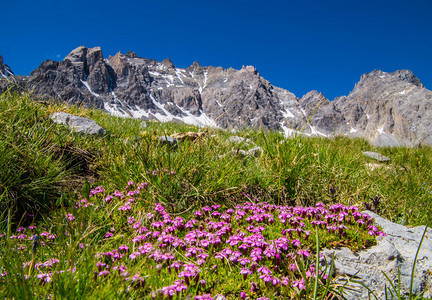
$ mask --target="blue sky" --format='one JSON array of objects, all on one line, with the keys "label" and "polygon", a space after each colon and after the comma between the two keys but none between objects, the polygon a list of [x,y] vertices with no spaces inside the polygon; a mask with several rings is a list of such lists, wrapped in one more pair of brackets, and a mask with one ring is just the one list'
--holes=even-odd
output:
[{"label": "blue sky", "polygon": [[362,75],[375,69],[391,72],[400,69],[411,69],[427,88],[432,89],[432,0],[426,0],[357,0],[330,0],[324,1],[314,0],[278,1],[270,0],[170,1],[125,0],[121,1],[80,1],[44,0],[32,1],[0,0],[0,54],[16,74],[27,75],[46,59],[61,60],[72,50],[81,45],[89,47],[100,46],[105,56],[130,50],[136,52],[138,56],[160,60],[170,58],[177,67],[187,67],[197,60],[201,65],[240,68],[244,65],[254,65],[263,77],[275,85],[287,89],[300,97],[312,89],[318,90],[331,100],[335,97],[348,94]]}]

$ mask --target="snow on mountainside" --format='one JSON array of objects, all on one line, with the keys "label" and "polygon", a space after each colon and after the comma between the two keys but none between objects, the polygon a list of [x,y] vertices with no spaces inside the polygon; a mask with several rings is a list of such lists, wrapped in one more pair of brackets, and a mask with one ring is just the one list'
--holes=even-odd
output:
[{"label": "snow on mountainside", "polygon": [[[21,81],[38,96],[59,98],[71,103],[104,109],[114,115],[163,121],[182,122],[199,126],[208,126],[235,129],[246,127],[270,129],[283,131],[287,136],[296,133],[319,136],[345,135],[366,137],[377,145],[411,145],[421,143],[432,144],[431,132],[432,122],[432,114],[431,109],[432,95],[410,71],[404,70],[388,73],[376,70],[368,74],[363,75],[350,94],[330,101],[317,91],[312,91],[300,98],[288,91],[272,85],[259,75],[258,71],[252,66],[247,66],[239,70],[216,67],[205,67],[196,62],[186,69],[178,68],[168,59],[161,62],[139,57],[134,53],[130,52],[104,58],[100,47],[88,48],[81,46],[74,50],[61,62],[46,60],[27,77],[20,77]],[[0,76],[13,76],[12,72],[0,59]],[[0,84],[0,90],[6,88],[7,84],[4,79]]]}]

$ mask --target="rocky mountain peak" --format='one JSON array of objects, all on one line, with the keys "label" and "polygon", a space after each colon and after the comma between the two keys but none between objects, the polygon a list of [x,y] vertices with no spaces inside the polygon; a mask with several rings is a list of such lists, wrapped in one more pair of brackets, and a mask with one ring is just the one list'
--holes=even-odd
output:
[{"label": "rocky mountain peak", "polygon": [[193,74],[193,72],[202,73],[204,69],[199,63],[198,61],[194,61],[191,66],[190,66],[186,69],[188,72],[192,72]]},{"label": "rocky mountain peak", "polygon": [[126,57],[133,58],[138,58],[137,54],[134,52],[128,51],[125,55]]},{"label": "rocky mountain peak", "polygon": [[103,55],[102,51],[100,47],[95,47],[87,50],[86,59],[87,65],[90,67],[94,66],[98,61],[102,61],[103,59]]},{"label": "rocky mountain peak", "polygon": [[421,81],[414,75],[412,71],[408,70],[398,70],[391,74],[393,74],[402,80],[408,82],[417,86],[417,87],[424,88],[424,87]]},{"label": "rocky mountain peak", "polygon": [[8,65],[4,64],[3,59],[3,58],[0,54],[0,78],[5,78],[11,76],[15,75],[14,74],[11,69],[10,69]]},{"label": "rocky mountain peak", "polygon": [[119,52],[113,56],[109,56],[108,61],[116,76],[117,77],[127,76],[129,68],[126,56],[124,55],[120,52]]},{"label": "rocky mountain peak", "polygon": [[71,61],[72,63],[81,62],[85,62],[85,60],[87,52],[87,48],[84,46],[80,46],[70,52],[66,57],[65,60],[67,59]]},{"label": "rocky mountain peak", "polygon": [[164,68],[170,69],[174,69],[176,68],[172,61],[170,60],[172,59],[166,58],[168,59],[164,59],[162,62],[162,66],[163,65],[166,67]]},{"label": "rocky mountain peak", "polygon": [[243,64],[241,71],[246,71],[252,73],[256,75],[258,75],[258,71],[257,70],[254,66],[250,65],[244,66]]},{"label": "rocky mountain peak", "polygon": [[384,72],[380,70],[375,70],[371,72],[363,75],[362,75],[359,82],[355,85],[361,87],[368,84],[382,84],[382,82],[391,82],[395,83],[400,82],[404,82],[415,85],[420,88],[425,88],[421,82],[411,71],[407,70],[398,70],[394,72],[390,73]]}]

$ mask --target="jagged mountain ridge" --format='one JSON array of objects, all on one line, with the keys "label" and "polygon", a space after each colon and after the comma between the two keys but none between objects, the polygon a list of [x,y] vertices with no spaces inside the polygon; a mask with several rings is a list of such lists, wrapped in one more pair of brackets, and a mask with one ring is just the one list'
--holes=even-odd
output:
[{"label": "jagged mountain ridge", "polygon": [[[330,101],[317,91],[312,91],[300,98],[288,91],[272,85],[259,75],[258,71],[252,66],[244,67],[240,70],[201,66],[196,62],[186,69],[176,68],[169,58],[161,62],[150,59],[140,58],[133,51],[104,58],[100,47],[88,48],[81,46],[72,51],[64,60],[59,62],[48,60],[43,63],[27,77],[20,77],[20,82],[39,96],[59,98],[71,103],[104,109],[116,115],[164,121],[180,121],[201,126],[217,126],[223,128],[236,129],[244,127],[265,128],[283,131],[287,135],[297,132],[308,135],[330,136],[339,134],[365,137],[378,145],[393,145],[425,143],[432,144],[430,133],[432,124],[432,115],[431,110],[432,94],[411,71],[405,70],[388,73],[376,70],[368,74],[363,75],[350,94]],[[0,88],[7,85],[0,82]]]}]

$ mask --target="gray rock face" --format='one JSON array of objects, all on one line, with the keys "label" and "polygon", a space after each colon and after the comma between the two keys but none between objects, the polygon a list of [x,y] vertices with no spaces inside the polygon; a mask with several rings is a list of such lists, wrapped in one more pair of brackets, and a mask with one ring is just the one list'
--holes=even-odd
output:
[{"label": "gray rock face", "polygon": [[[204,67],[195,62],[189,68],[177,68],[169,58],[161,62],[139,57],[134,52],[120,53],[104,58],[100,47],[88,48],[81,46],[74,50],[61,62],[46,60],[27,77],[23,77],[23,84],[42,97],[60,98],[70,103],[105,109],[115,115],[152,120],[180,122],[202,126],[214,126],[231,129],[250,127],[283,131],[286,136],[296,133],[311,136],[321,136],[348,135],[368,138],[376,146],[392,146],[426,144],[432,144],[432,92],[426,89],[420,81],[412,72],[405,70],[388,73],[376,70],[368,74],[363,75],[350,94],[330,101],[317,91],[312,91],[300,98],[288,91],[274,86],[260,76],[257,70],[250,65],[239,70],[216,67]],[[4,86],[0,78],[0,87]]]},{"label": "gray rock face", "polygon": [[[382,272],[386,274],[394,284],[398,285],[398,270],[400,271],[401,277],[401,290],[403,294],[409,293],[411,274],[414,260],[425,226],[410,228],[397,224],[391,222],[367,210],[366,213],[372,217],[377,225],[382,227],[386,236],[377,237],[378,244],[366,250],[354,253],[347,248],[331,249],[325,249],[324,254],[329,263],[334,254],[335,270],[340,283],[346,282],[350,278],[360,281],[372,290],[377,299],[384,299],[385,283],[390,286]],[[413,288],[413,292],[418,295],[423,292],[427,295],[432,296],[432,229],[428,229],[422,244],[417,260]],[[345,293],[346,299],[369,299],[368,292],[361,284],[349,283]]]},{"label": "gray rock face", "polygon": [[383,133],[381,133],[371,140],[370,141],[373,146],[382,147],[391,147],[408,146],[412,146],[412,142],[404,141],[391,134]]},{"label": "gray rock face", "polygon": [[58,124],[62,124],[68,127],[75,132],[84,134],[97,135],[103,135],[106,131],[101,127],[94,121],[89,119],[77,116],[63,112],[57,112],[51,115],[51,119]]},{"label": "gray rock face", "polygon": [[[335,100],[335,105],[341,112],[344,116],[347,124],[350,124],[359,136],[369,136],[371,140],[378,140],[380,144],[380,135],[387,134],[381,138],[381,143],[393,145],[401,142],[406,143],[417,144],[422,143],[431,144],[432,104],[432,92],[424,88],[419,79],[414,76],[410,71],[404,70],[388,73],[376,70],[368,74],[363,75],[360,81],[349,95]],[[347,125],[344,130],[347,131]]]}]

